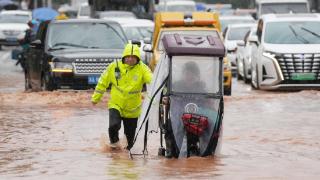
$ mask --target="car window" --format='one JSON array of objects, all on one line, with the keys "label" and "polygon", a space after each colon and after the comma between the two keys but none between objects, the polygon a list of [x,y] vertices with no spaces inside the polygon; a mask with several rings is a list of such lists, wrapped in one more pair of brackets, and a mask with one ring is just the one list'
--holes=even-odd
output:
[{"label": "car window", "polygon": [[220,20],[222,32],[226,29],[228,25],[233,24],[250,24],[255,23],[255,20],[251,19],[227,19],[229,20],[225,19],[222,19]]},{"label": "car window", "polygon": [[250,29],[250,27],[238,27],[236,28],[230,28],[229,33],[227,33],[227,39],[230,40],[244,40],[244,38],[246,34]]},{"label": "car window", "polygon": [[142,40],[147,37],[150,38],[151,38],[153,31],[153,27],[123,27],[123,29],[126,35],[129,40]]},{"label": "car window", "polygon": [[266,4],[262,4],[261,7],[261,15],[266,14],[275,14],[292,13],[307,13],[308,11],[307,4],[305,3],[268,3]]},{"label": "car window", "polygon": [[29,19],[29,16],[28,15],[24,15],[10,14],[1,14],[0,17],[0,23],[27,23]]},{"label": "car window", "polygon": [[124,13],[109,12],[103,12],[99,14],[99,18],[102,18],[100,19],[105,18],[136,18],[136,17],[133,13],[127,12],[129,13],[126,13],[122,12]]},{"label": "car window", "polygon": [[86,48],[109,49],[122,49],[127,41],[125,36],[120,26],[115,24],[101,23],[59,23],[55,24],[51,24],[49,29],[48,36],[48,48],[54,48],[57,46],[65,48]]},{"label": "car window", "polygon": [[320,44],[320,21],[298,21],[300,22],[294,21],[296,22],[271,22],[266,24],[266,26],[264,40],[266,43],[275,44]]},{"label": "car window", "polygon": [[169,5],[166,7],[166,11],[173,12],[192,12],[196,11],[196,7],[192,5]]},{"label": "car window", "polygon": [[219,90],[219,72],[220,63],[218,59],[214,60],[214,57],[190,56],[172,56],[172,72],[176,72],[171,74],[172,75],[171,79],[172,83],[172,92],[191,93],[217,93]]}]

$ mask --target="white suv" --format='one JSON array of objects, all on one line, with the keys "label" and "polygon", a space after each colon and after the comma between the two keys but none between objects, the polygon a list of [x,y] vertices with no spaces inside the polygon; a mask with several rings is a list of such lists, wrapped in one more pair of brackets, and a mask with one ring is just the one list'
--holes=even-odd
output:
[{"label": "white suv", "polygon": [[[224,41],[225,46],[227,50],[227,57],[231,63],[232,70],[232,74],[235,75],[237,72],[237,58],[236,60],[237,51],[239,50],[237,46],[238,43],[242,43],[243,45],[245,35],[249,32],[252,27],[256,26],[256,24],[229,24],[223,33]],[[242,48],[244,47],[239,47]]]},{"label": "white suv", "polygon": [[256,58],[252,58],[252,85],[256,88],[268,90],[269,89],[291,89],[320,88],[320,14],[270,14],[262,17],[258,23],[257,33],[259,46]]}]

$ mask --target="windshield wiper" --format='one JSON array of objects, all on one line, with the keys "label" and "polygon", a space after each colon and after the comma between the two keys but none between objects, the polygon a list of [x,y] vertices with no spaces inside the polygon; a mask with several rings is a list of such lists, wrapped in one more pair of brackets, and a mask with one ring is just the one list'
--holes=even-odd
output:
[{"label": "windshield wiper", "polygon": [[61,48],[49,48],[48,51],[53,51],[67,49],[63,47],[59,47]]},{"label": "windshield wiper", "polygon": [[125,39],[123,39],[123,38],[115,28],[110,25],[106,23],[99,23],[99,24],[105,25],[110,28],[116,33],[118,37],[120,37],[121,40],[123,40],[123,42],[127,43]]},{"label": "windshield wiper", "polygon": [[301,27],[299,28],[307,32],[308,32],[313,35],[319,38],[320,38],[320,35],[319,34],[308,29],[303,27]]},{"label": "windshield wiper", "polygon": [[56,47],[57,46],[66,46],[75,47],[88,48],[88,46],[85,46],[77,44],[68,43],[62,42],[64,43],[57,43],[52,46],[52,48]]},{"label": "windshield wiper", "polygon": [[301,36],[299,36],[295,30],[292,25],[289,25],[290,30],[292,31],[296,38],[297,39],[306,44],[309,44],[310,42]]}]

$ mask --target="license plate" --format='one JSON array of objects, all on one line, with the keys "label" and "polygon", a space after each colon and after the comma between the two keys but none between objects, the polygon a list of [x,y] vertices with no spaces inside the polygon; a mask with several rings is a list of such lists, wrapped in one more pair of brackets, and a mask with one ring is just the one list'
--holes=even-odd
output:
[{"label": "license plate", "polygon": [[97,84],[99,79],[99,76],[89,76],[88,79],[88,84]]},{"label": "license plate", "polygon": [[294,80],[316,80],[316,74],[314,73],[292,73],[291,75],[291,79]]},{"label": "license plate", "polygon": [[17,38],[7,38],[5,39],[9,42],[16,42],[17,40]]}]

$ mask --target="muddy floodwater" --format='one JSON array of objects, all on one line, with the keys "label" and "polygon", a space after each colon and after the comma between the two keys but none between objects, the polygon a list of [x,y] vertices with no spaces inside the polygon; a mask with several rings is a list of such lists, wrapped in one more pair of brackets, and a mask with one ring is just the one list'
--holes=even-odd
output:
[{"label": "muddy floodwater", "polygon": [[[157,156],[157,150],[159,146],[158,135],[151,136],[148,149],[149,155],[145,158],[137,156],[130,160],[127,152],[123,150],[117,152],[111,151],[106,147],[107,121],[108,113],[105,107],[107,100],[107,95],[101,103],[94,107],[90,104],[91,92],[84,91],[78,92],[24,92],[24,77],[20,67],[14,65],[14,61],[10,59],[10,50],[0,52],[0,180],[41,179],[78,179],[93,179],[97,180],[108,179],[249,179],[320,179],[320,91],[280,92],[256,91],[249,86],[233,78],[233,95],[225,98],[225,112],[223,121],[223,139],[221,153],[215,157],[180,159],[167,159]],[[124,137],[121,133],[121,141],[124,145]]]}]

